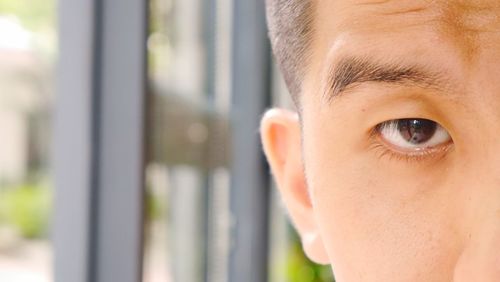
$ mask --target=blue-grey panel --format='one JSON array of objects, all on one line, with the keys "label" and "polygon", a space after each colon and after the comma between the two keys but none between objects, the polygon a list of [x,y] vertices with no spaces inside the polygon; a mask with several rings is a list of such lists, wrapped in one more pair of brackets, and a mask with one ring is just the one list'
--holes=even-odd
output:
[{"label": "blue-grey panel", "polygon": [[96,47],[100,52],[96,62],[98,66],[97,79],[97,100],[98,110],[96,138],[98,149],[96,165],[95,198],[95,209],[94,218],[96,225],[93,241],[95,252],[93,257],[95,264],[92,270],[93,282],[136,282],[142,279],[142,257],[144,162],[144,138],[146,83],[146,45],[148,0],[100,0],[100,17],[97,31],[99,35]]},{"label": "blue-grey panel", "polygon": [[146,91],[146,46],[148,1],[140,0],[66,0],[60,2],[59,11],[60,44],[59,81],[56,109],[55,152],[56,207],[54,225],[56,281],[136,282],[141,280],[142,262],[144,143],[144,115]]},{"label": "blue-grey panel", "polygon": [[92,143],[93,89],[93,42],[94,32],[93,28],[94,8],[93,1],[87,0],[66,0],[59,2],[59,34],[60,50],[58,70],[57,96],[54,123],[54,143],[53,147],[54,157],[55,207],[53,222],[53,238],[55,253],[54,269],[55,282],[84,282],[89,281],[90,256],[90,222],[92,190],[92,156],[93,147]]},{"label": "blue-grey panel", "polygon": [[264,161],[258,133],[260,116],[269,104],[270,82],[270,49],[267,37],[264,0],[235,0],[233,11],[233,37],[232,94],[231,117],[232,146],[231,187],[231,209],[233,221],[229,281],[248,282],[260,282],[267,281],[269,192],[269,173]]}]

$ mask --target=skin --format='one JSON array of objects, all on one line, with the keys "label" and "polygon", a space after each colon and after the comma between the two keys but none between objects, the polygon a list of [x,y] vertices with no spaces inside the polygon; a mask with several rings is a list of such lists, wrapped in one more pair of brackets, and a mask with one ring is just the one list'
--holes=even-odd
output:
[{"label": "skin", "polygon": [[[496,0],[441,1],[409,0],[317,0],[315,4],[314,33],[308,66],[300,98],[300,113],[279,109],[270,110],[262,119],[261,132],[264,149],[284,202],[295,225],[301,236],[304,250],[313,261],[331,265],[337,280],[341,282],[378,281],[500,281],[500,122],[500,2]],[[344,57],[365,58],[382,65],[388,62],[419,67],[441,77],[436,85],[367,81],[354,84],[333,97],[331,91],[331,73]],[[402,118],[420,118],[432,120],[441,125],[451,137],[451,142],[416,152],[395,146],[373,131],[379,123]]]}]

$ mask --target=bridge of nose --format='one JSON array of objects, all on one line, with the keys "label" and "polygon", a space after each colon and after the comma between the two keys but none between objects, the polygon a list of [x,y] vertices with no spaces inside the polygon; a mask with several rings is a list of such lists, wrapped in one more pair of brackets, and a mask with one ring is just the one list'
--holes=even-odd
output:
[{"label": "bridge of nose", "polygon": [[455,206],[453,224],[457,226],[459,241],[457,245],[458,250],[454,270],[454,282],[471,281],[500,281],[500,141],[495,144],[484,144],[488,153],[483,155],[474,157],[451,170],[450,196],[449,204]]},{"label": "bridge of nose", "polygon": [[462,175],[464,178],[462,185],[456,193],[459,193],[461,209],[457,213],[457,222],[460,226],[462,241],[462,250],[456,262],[454,274],[454,282],[469,281],[500,281],[500,153],[498,154],[491,154],[483,159],[481,163],[481,167],[474,165],[475,169],[470,169],[467,174]]},{"label": "bridge of nose", "polygon": [[471,281],[482,281],[487,282],[500,281],[500,209],[487,216],[482,217],[484,218],[479,218],[474,230],[469,233],[464,243],[464,249],[459,258],[455,267],[454,282]]}]

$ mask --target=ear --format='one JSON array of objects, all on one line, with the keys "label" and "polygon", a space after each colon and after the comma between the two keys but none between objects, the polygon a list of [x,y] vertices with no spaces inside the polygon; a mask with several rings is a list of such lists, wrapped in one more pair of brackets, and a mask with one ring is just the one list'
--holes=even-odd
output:
[{"label": "ear", "polygon": [[297,113],[280,109],[272,109],[265,114],[261,122],[261,137],[265,152],[279,190],[293,222],[301,237],[303,249],[309,258],[317,263],[324,264],[328,264],[329,260],[324,246],[314,214],[313,207],[309,196],[302,159],[302,143],[300,123]]}]

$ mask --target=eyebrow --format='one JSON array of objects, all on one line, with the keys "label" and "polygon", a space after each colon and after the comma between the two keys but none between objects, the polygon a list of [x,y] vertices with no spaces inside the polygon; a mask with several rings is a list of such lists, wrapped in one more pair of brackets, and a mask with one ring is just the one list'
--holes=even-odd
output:
[{"label": "eyebrow", "polygon": [[444,75],[438,72],[431,72],[420,66],[414,65],[406,65],[398,63],[392,63],[380,64],[365,58],[351,57],[345,57],[336,64],[333,65],[328,75],[328,81],[327,100],[329,102],[347,90],[360,84],[369,82],[386,83],[407,86],[416,86],[424,88],[436,88],[440,89],[445,88],[445,82]]}]

